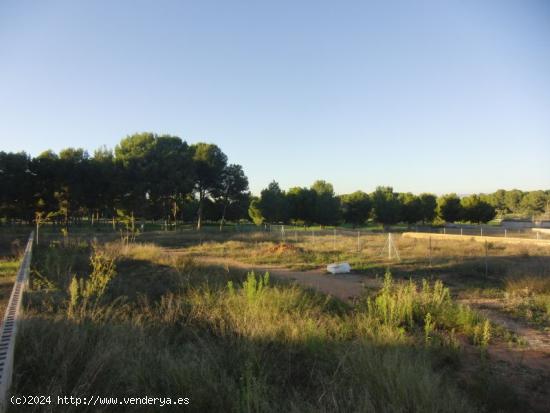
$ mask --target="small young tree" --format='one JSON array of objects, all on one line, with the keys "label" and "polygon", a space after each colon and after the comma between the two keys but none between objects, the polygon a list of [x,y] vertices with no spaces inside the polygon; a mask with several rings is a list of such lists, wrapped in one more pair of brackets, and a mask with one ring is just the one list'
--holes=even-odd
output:
[{"label": "small young tree", "polygon": [[39,245],[39,236],[40,228],[43,224],[48,222],[58,214],[54,211],[45,211],[46,204],[41,198],[37,200],[37,205],[35,213],[36,237],[36,244]]},{"label": "small young tree", "polygon": [[254,197],[251,201],[248,211],[249,215],[253,222],[257,225],[261,225],[264,221],[265,220],[262,214],[260,207],[260,199],[256,197]]}]

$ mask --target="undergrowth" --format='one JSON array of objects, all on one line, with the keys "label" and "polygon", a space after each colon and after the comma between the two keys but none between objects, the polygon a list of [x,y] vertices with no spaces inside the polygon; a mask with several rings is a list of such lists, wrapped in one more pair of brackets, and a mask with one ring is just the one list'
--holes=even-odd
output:
[{"label": "undergrowth", "polygon": [[[27,296],[24,321],[21,325],[12,390],[14,394],[37,394],[131,396],[151,395],[190,398],[189,411],[266,412],[428,412],[470,412],[486,408],[475,399],[470,399],[459,387],[453,373],[459,361],[459,335],[465,335],[482,348],[488,344],[491,335],[490,324],[466,307],[454,304],[447,289],[439,282],[396,282],[388,272],[381,290],[365,298],[354,308],[326,296],[288,284],[273,282],[268,275],[234,273],[223,268],[201,266],[189,259],[170,256],[154,246],[108,245],[51,246],[39,248],[33,263],[34,288]],[[33,411],[111,411],[103,407],[69,406],[49,410],[42,407]],[[11,406],[9,411],[23,411]]]}]

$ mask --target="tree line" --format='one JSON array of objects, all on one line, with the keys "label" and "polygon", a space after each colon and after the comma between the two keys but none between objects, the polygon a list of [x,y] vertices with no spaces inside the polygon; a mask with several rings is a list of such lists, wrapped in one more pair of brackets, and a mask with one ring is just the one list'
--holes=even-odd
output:
[{"label": "tree line", "polygon": [[392,187],[380,186],[370,194],[360,191],[338,196],[334,193],[333,187],[329,182],[318,180],[310,187],[294,187],[286,191],[281,190],[277,182],[273,181],[262,191],[260,196],[252,199],[249,210],[250,217],[257,225],[265,222],[292,223],[308,225],[315,223],[322,225],[335,225],[342,222],[356,226],[362,225],[371,220],[388,226],[402,222],[408,224],[431,223],[435,221],[456,222],[486,223],[498,216],[502,218],[509,214],[524,215],[537,215],[549,210],[550,191],[538,191],[524,192],[517,190],[499,190],[491,194],[476,194],[460,197],[456,194],[448,194],[438,197],[434,194],[424,193],[419,195],[394,192]]},{"label": "tree line", "polygon": [[0,217],[5,221],[17,220],[37,223],[51,221],[65,226],[86,219],[92,224],[100,218],[107,218],[133,226],[136,218],[155,220],[161,219],[174,224],[180,221],[196,220],[199,229],[204,218],[219,221],[221,226],[228,219],[232,220],[246,218],[250,199],[248,180],[241,166],[228,163],[228,158],[217,145],[205,143],[188,144],[177,136],[140,133],[126,137],[112,150],[104,147],[96,150],[91,157],[84,149],[67,148],[58,153],[48,150],[35,157],[22,153],[12,153],[0,152]]},{"label": "tree line", "polygon": [[90,156],[83,148],[67,148],[58,153],[48,150],[35,157],[22,153],[0,152],[0,217],[1,221],[52,222],[65,226],[85,220],[92,224],[101,218],[123,223],[134,228],[135,219],[162,220],[174,226],[179,222],[195,221],[199,230],[204,220],[217,221],[222,228],[226,220],[250,219],[255,223],[284,223],[332,225],[347,223],[355,226],[365,224],[369,219],[387,226],[401,222],[411,224],[439,221],[452,222],[463,221],[483,223],[508,214],[523,215],[537,215],[549,210],[550,191],[499,190],[491,194],[479,194],[462,197],[452,193],[438,197],[433,194],[396,193],[391,187],[378,187],[370,195],[362,191],[337,196],[331,184],[320,179],[308,187],[294,187],[284,192],[275,181],[271,183],[256,197],[252,197],[249,191],[248,179],[240,165],[229,163],[227,157],[217,145],[206,143],[189,144],[177,136],[140,133],[123,138],[113,150],[102,146]]}]

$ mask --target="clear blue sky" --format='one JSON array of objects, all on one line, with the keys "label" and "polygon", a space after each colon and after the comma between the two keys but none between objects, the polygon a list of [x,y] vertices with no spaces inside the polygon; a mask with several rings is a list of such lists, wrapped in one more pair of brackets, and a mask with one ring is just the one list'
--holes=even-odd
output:
[{"label": "clear blue sky", "polygon": [[233,162],[242,164],[256,194],[274,178],[284,187],[310,185],[316,178],[331,181],[338,193],[373,189],[377,185],[392,185],[397,191],[470,193],[494,191],[498,188],[550,189],[550,1],[327,1],[95,1],[43,1],[1,0],[0,5],[0,151],[29,151],[33,156],[48,148],[83,147],[91,152],[102,144],[113,148],[122,137],[140,131],[175,134],[190,142],[204,141],[217,143]]}]

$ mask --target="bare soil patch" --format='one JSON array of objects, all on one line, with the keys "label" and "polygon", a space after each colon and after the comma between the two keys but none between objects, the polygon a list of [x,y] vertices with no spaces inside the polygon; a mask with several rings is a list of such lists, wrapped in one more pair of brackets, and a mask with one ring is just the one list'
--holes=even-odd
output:
[{"label": "bare soil patch", "polygon": [[327,273],[325,269],[318,269],[306,271],[297,271],[280,266],[248,264],[229,259],[210,257],[198,257],[197,261],[206,263],[237,268],[248,271],[263,272],[269,272],[272,276],[276,278],[293,282],[337,298],[346,302],[351,302],[362,294],[365,288],[379,288],[381,285],[381,280],[364,275],[354,274],[336,274],[334,275]]}]

